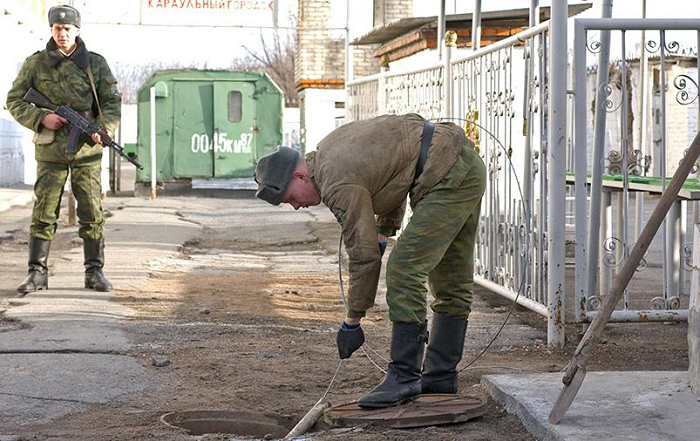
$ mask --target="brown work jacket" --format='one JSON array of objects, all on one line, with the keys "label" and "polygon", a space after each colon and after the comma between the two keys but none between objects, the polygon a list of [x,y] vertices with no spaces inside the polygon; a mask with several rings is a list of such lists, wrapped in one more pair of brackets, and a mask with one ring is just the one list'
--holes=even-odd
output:
[{"label": "brown work jacket", "polygon": [[430,188],[442,180],[457,159],[465,140],[465,131],[453,123],[437,123],[433,134],[425,166],[420,176],[416,178],[416,165],[419,158],[424,119],[416,114],[401,115],[385,115],[344,125],[333,131],[319,143],[315,152],[309,153],[306,157],[312,181],[321,194],[322,202],[331,210],[342,227],[342,236],[349,258],[350,278],[348,296],[349,317],[361,317],[369,307],[373,306],[381,267],[381,257],[378,244],[378,232],[391,237],[399,227],[404,215],[406,198],[410,194],[410,203],[413,208]]}]

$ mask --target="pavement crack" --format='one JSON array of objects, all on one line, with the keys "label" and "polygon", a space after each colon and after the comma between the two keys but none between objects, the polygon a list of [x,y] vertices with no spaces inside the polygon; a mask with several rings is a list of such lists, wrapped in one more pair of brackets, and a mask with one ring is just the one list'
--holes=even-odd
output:
[{"label": "pavement crack", "polygon": [[31,350],[29,349],[25,350],[20,349],[16,350],[0,350],[0,355],[29,354],[78,354],[101,355],[117,355],[126,356],[130,354],[122,351],[104,350],[91,350],[69,349],[47,349],[43,350],[41,349]]},{"label": "pavement crack", "polygon": [[56,398],[42,397],[22,394],[16,393],[0,392],[0,395],[5,396],[21,397],[22,398],[38,400],[46,401],[61,402],[68,402],[87,405],[100,404],[100,403],[91,402],[87,401],[70,399],[64,398]]}]

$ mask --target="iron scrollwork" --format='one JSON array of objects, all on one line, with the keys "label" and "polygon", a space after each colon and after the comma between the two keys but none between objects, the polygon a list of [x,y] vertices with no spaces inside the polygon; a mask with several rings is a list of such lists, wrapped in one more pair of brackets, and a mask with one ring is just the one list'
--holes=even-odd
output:
[{"label": "iron scrollwork", "polygon": [[[691,104],[697,100],[699,92],[698,84],[694,80],[694,79],[687,75],[683,74],[677,76],[674,80],[674,85],[679,91],[676,95],[676,100],[679,104],[683,105],[687,105]],[[695,93],[692,96],[688,88],[692,85]]]},{"label": "iron scrollwork", "polygon": [[615,99],[612,98],[615,88],[615,84],[609,81],[602,84],[599,89],[599,96],[602,100],[601,101],[601,105],[604,110],[608,113],[612,113],[618,110],[622,103],[622,99],[621,95]]},{"label": "iron scrollwork", "polygon": [[[641,176],[643,172],[648,170],[650,163],[650,156],[644,156],[638,148],[633,150],[629,151],[627,158],[627,170],[628,174],[636,176]],[[608,155],[607,164],[608,173],[613,174],[622,174],[623,170],[623,156],[618,150],[611,150]]]},{"label": "iron scrollwork", "polygon": [[693,271],[692,253],[693,243],[686,243],[682,245],[681,252],[681,258],[684,271]]},{"label": "iron scrollwork", "polygon": [[[618,246],[622,248],[622,242],[619,238],[613,237],[607,237],[603,243],[603,249],[605,253],[603,257],[603,265],[610,268],[620,265],[629,254],[634,246],[633,244],[627,246],[627,251],[623,257],[618,261],[617,253],[616,253]],[[648,265],[646,258],[648,254],[648,250],[642,257],[639,262],[636,269],[637,272],[645,270]]]}]

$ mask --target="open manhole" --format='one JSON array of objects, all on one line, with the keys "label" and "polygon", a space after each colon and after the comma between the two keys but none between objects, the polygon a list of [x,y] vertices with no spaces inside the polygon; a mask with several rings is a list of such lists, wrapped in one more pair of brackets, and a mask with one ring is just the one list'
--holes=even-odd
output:
[{"label": "open manhole", "polygon": [[217,433],[244,436],[250,436],[258,438],[282,438],[293,428],[293,421],[291,417],[272,414],[247,411],[201,410],[191,411],[171,412],[164,415],[160,418],[166,425],[186,430],[191,435],[201,435]]},{"label": "open manhole", "polygon": [[326,422],[334,427],[343,427],[364,424],[395,428],[404,428],[421,427],[464,422],[484,414],[487,408],[486,401],[478,397],[441,394],[424,394],[414,400],[401,405],[379,409],[369,409],[359,407],[356,402],[334,406],[327,410],[324,415]]}]

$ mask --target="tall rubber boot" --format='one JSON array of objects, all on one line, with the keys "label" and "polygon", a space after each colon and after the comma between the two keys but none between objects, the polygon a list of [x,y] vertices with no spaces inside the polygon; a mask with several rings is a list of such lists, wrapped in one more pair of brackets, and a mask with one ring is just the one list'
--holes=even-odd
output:
[{"label": "tall rubber boot", "polygon": [[456,368],[463,355],[464,343],[468,320],[455,319],[434,313],[430,332],[430,336],[422,373],[422,394],[456,394],[458,390],[458,385]]},{"label": "tall rubber boot", "polygon": [[393,322],[391,351],[391,361],[386,375],[382,382],[371,392],[360,399],[358,403],[360,407],[373,408],[379,408],[388,407],[405,402],[419,395],[421,391],[421,369],[427,337],[427,324],[422,324]]},{"label": "tall rubber boot", "polygon": [[28,276],[17,289],[18,292],[24,294],[39,290],[48,289],[48,271],[47,262],[50,249],[51,241],[37,238],[29,236],[29,245]]},{"label": "tall rubber boot", "polygon": [[99,239],[84,239],[84,248],[85,284],[85,288],[105,292],[110,291],[113,287],[103,274],[104,260],[104,238]]}]

